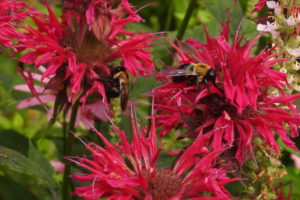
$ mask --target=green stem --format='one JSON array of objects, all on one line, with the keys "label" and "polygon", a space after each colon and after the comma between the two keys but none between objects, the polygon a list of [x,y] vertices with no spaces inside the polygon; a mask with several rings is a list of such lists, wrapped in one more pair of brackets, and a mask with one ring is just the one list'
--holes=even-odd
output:
[{"label": "green stem", "polygon": [[164,28],[163,30],[166,31],[170,31],[172,19],[174,7],[173,4],[174,0],[170,0],[170,4],[168,8],[168,12]]},{"label": "green stem", "polygon": [[66,155],[66,144],[67,128],[67,120],[66,120],[68,109],[65,109],[63,113],[63,155]]},{"label": "green stem", "polygon": [[188,24],[190,18],[193,12],[193,11],[197,6],[197,0],[190,0],[190,2],[187,9],[185,13],[185,15],[178,32],[176,37],[179,41],[180,40],[182,39]]},{"label": "green stem", "polygon": [[[65,156],[70,156],[72,151],[72,145],[74,140],[74,136],[75,135],[71,134],[75,132],[75,125],[78,109],[79,104],[79,100],[77,101],[76,101],[72,108],[72,111],[68,129],[66,143],[66,149],[64,157]],[[64,177],[63,182],[63,200],[67,200],[70,199],[69,189],[70,187],[70,177],[69,179],[70,171],[70,161],[67,160],[65,163]]]}]

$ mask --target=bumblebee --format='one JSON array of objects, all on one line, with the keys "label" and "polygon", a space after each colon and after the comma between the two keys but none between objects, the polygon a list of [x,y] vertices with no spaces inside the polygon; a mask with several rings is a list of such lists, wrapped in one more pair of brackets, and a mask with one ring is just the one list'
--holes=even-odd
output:
[{"label": "bumblebee", "polygon": [[120,103],[122,111],[125,111],[127,106],[128,101],[129,89],[130,76],[125,68],[121,66],[118,66],[111,70],[111,72],[110,76],[103,80],[100,80],[103,82],[105,89],[106,95],[108,99],[120,97]]},{"label": "bumblebee", "polygon": [[216,74],[215,70],[210,67],[209,65],[202,63],[189,63],[187,64],[181,65],[173,74],[173,79],[172,77],[173,82],[179,82],[183,81],[188,80],[188,85],[197,85],[197,86],[200,91],[200,88],[199,83],[204,83],[208,88],[209,90],[208,81],[210,81],[214,84],[215,84]]},{"label": "bumblebee", "polygon": [[209,89],[208,81],[211,81],[217,89],[217,87],[215,83],[216,75],[216,71],[208,65],[204,63],[201,62],[192,46],[191,46],[187,43],[181,42],[183,43],[180,43],[181,48],[187,53],[189,57],[190,57],[197,62],[195,63],[189,63],[179,66],[179,68],[172,73],[172,72],[168,74],[164,74],[164,75],[172,77],[173,82],[180,82],[188,80],[188,86],[195,85],[197,85],[198,90],[201,90],[199,83],[204,83],[210,92],[210,87]]},{"label": "bumblebee", "polygon": [[216,86],[215,82],[216,76],[216,71],[208,65],[203,63],[189,63],[187,64],[181,65],[178,69],[173,72],[174,73],[164,74],[167,76],[171,76],[173,82],[180,82],[188,80],[188,86],[197,85],[198,90],[201,90],[199,83],[204,83],[207,87],[210,92],[209,84],[208,86],[208,81],[210,81]]}]

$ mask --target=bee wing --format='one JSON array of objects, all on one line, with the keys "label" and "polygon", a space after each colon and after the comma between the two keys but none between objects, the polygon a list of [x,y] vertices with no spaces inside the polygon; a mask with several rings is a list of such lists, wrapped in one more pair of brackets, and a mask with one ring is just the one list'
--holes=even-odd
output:
[{"label": "bee wing", "polygon": [[199,58],[192,46],[187,43],[183,42],[182,43],[181,41],[180,46],[185,52],[189,54],[190,57],[194,59],[198,62],[202,62]]},{"label": "bee wing", "polygon": [[178,69],[176,70],[171,72],[169,71],[165,71],[159,72],[162,74],[166,76],[174,77],[179,76],[199,76],[199,74],[193,71],[186,70],[182,69]]},{"label": "bee wing", "polygon": [[125,111],[127,107],[129,92],[129,80],[124,80],[124,79],[120,77],[119,79],[120,83],[120,102],[122,111]]}]

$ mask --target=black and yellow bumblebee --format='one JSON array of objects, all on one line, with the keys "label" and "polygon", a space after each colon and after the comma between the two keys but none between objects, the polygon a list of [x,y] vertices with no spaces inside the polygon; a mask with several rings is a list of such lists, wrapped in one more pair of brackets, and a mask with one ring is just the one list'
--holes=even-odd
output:
[{"label": "black and yellow bumblebee", "polygon": [[189,63],[187,64],[181,65],[178,69],[173,72],[170,76],[172,76],[172,81],[175,82],[180,82],[188,80],[188,86],[197,85],[198,89],[201,90],[199,85],[200,83],[204,83],[207,87],[210,92],[208,81],[211,81],[215,86],[216,72],[216,71],[208,65],[203,63]]},{"label": "black and yellow bumblebee", "polygon": [[184,64],[180,66],[175,71],[168,74],[164,73],[164,75],[172,77],[172,82],[177,82],[188,81],[187,85],[189,86],[196,85],[199,90],[201,90],[199,83],[204,83],[210,92],[209,84],[208,83],[209,81],[213,83],[213,85],[217,88],[215,81],[216,79],[216,71],[207,64],[201,62],[194,50],[189,44],[185,43],[181,42],[183,43],[180,43],[181,48],[187,53],[188,53],[191,58],[197,62],[198,63],[190,63]]},{"label": "black and yellow bumblebee", "polygon": [[127,107],[129,91],[129,87],[130,77],[127,71],[124,67],[120,66],[119,66],[112,69],[111,72],[110,76],[104,79],[101,79],[101,81],[104,85],[106,94],[106,96],[108,99],[120,97],[120,103],[122,111],[125,111]]}]

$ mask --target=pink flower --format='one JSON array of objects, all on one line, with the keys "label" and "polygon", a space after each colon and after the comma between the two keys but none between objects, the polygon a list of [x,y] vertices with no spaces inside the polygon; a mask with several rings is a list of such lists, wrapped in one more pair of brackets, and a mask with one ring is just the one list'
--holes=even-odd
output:
[{"label": "pink flower", "polygon": [[[86,128],[90,129],[92,124],[94,124],[94,120],[98,120],[107,121],[109,116],[108,111],[106,107],[100,99],[99,101],[86,103],[84,106],[80,105],[77,116],[75,125],[78,126],[81,121]],[[46,84],[46,87],[42,86],[37,86],[32,83],[32,87],[36,91],[36,95],[23,100],[18,104],[17,108],[22,109],[39,105],[43,105],[47,109],[45,104],[56,101],[58,94],[62,90],[54,90],[48,87],[50,78],[44,78],[44,84]],[[38,72],[44,73],[46,69],[42,66],[40,66],[37,72],[32,74],[32,79],[36,81],[41,82],[42,75]],[[26,92],[31,92],[32,89],[30,89],[28,84],[18,85],[14,86],[14,90]],[[71,115],[71,107],[69,107],[66,98],[64,102],[61,98],[61,104],[62,108],[69,108],[67,114],[69,119]],[[51,108],[48,113],[48,119],[51,120],[54,112],[54,108]],[[24,73],[25,79],[29,78]]]},{"label": "pink flower", "polygon": [[51,160],[50,163],[54,169],[56,173],[63,173],[64,172],[65,164],[63,162],[59,161],[57,161]]},{"label": "pink flower", "polygon": [[[173,47],[178,51],[179,64],[203,62],[216,71],[216,88],[213,83],[208,83],[211,91],[210,93],[204,83],[200,83],[201,91],[194,85],[188,86],[188,81],[176,82],[172,83],[168,82],[157,88],[154,92],[157,104],[158,115],[157,113],[158,124],[162,125],[164,129],[169,130],[172,128],[176,129],[183,126],[182,121],[188,129],[188,133],[182,135],[195,138],[199,134],[207,134],[212,132],[211,145],[213,149],[221,149],[225,143],[231,146],[235,146],[235,157],[241,164],[251,156],[253,156],[252,138],[257,136],[263,138],[270,147],[278,153],[279,147],[274,137],[278,135],[288,147],[298,150],[293,142],[288,138],[298,136],[298,126],[300,122],[300,117],[292,102],[299,98],[300,94],[288,95],[284,93],[284,83],[288,84],[284,73],[274,71],[271,67],[276,63],[287,59],[275,59],[276,55],[271,55],[272,49],[267,51],[263,50],[257,56],[250,56],[251,50],[260,34],[252,42],[247,41],[241,46],[242,39],[236,36],[232,45],[228,44],[228,25],[223,25],[223,30],[217,39],[210,37],[204,27],[207,38],[207,44],[201,43],[193,39],[187,39],[185,43]],[[280,94],[275,96],[270,93],[271,88],[278,90]],[[289,111],[275,105],[275,103],[283,105],[289,108]],[[290,125],[290,132],[287,131],[284,124]],[[180,112],[181,118],[174,114],[177,110]],[[162,122],[159,121],[163,118]]]},{"label": "pink flower", "polygon": [[267,1],[266,3],[268,8],[273,9],[274,9],[274,11],[275,15],[279,15],[281,12],[281,7],[279,3],[274,1]]},{"label": "pink flower", "polygon": [[295,57],[300,57],[300,49],[298,48],[294,48],[296,49],[289,49],[287,50],[289,54]]},{"label": "pink flower", "polygon": [[279,34],[276,30],[278,27],[275,22],[271,23],[268,20],[266,25],[262,24],[258,24],[257,26],[257,30],[262,32],[266,32],[271,33],[273,39],[274,39],[278,38]]},{"label": "pink flower", "polygon": [[61,23],[47,4],[45,4],[48,10],[48,16],[43,15],[35,11],[30,16],[34,22],[37,28],[24,25],[18,25],[25,30],[25,33],[19,33],[18,44],[19,51],[27,51],[20,61],[25,63],[32,64],[36,67],[42,65],[46,66],[46,70],[42,76],[42,81],[49,77],[53,88],[66,87],[68,102],[75,102],[78,98],[83,105],[89,96],[97,96],[106,104],[106,94],[105,81],[109,78],[111,71],[116,67],[112,62],[117,62],[135,77],[139,74],[145,76],[149,74],[154,70],[154,66],[150,56],[150,51],[146,49],[151,44],[149,43],[157,38],[151,33],[142,33],[136,34],[123,29],[129,22],[139,22],[142,18],[132,9],[127,0],[122,0],[117,6],[115,1],[97,0],[87,0],[83,1],[65,1],[64,11]]},{"label": "pink flower", "polygon": [[255,9],[250,13],[253,14],[255,12],[262,10],[265,4],[267,4],[267,7],[270,9],[274,9],[274,13],[277,15],[279,15],[281,12],[281,7],[279,3],[274,1],[268,0],[261,0],[256,4],[255,5]]},{"label": "pink flower", "polygon": [[289,26],[293,26],[296,25],[296,21],[294,17],[292,16],[291,16],[287,19],[286,20],[286,21]]},{"label": "pink flower", "polygon": [[300,169],[300,157],[299,157],[296,155],[295,154],[291,154],[290,158],[294,161],[294,164],[297,169]]},{"label": "pink flower", "polygon": [[[120,144],[113,145],[108,142],[100,132],[94,130],[96,134],[100,137],[105,144],[104,148],[92,142],[85,144],[87,149],[93,154],[89,157],[83,156],[76,160],[69,158],[79,166],[90,172],[89,174],[74,174],[71,176],[80,182],[90,183],[89,185],[75,188],[73,194],[81,197],[85,199],[94,200],[104,197],[108,197],[108,199],[185,199],[193,198],[198,199],[229,199],[229,193],[224,189],[224,185],[235,180],[227,178],[225,169],[214,167],[213,161],[220,152],[219,150],[210,153],[203,150],[205,144],[208,142],[209,136],[201,136],[197,137],[193,144],[187,148],[179,158],[173,168],[160,168],[156,167],[157,160],[162,149],[162,144],[157,144],[155,129],[155,120],[153,115],[151,128],[148,132],[146,127],[142,128],[131,118],[131,122],[133,129],[133,138],[131,143],[129,143],[123,131],[115,129],[119,134],[121,140]],[[209,193],[214,196],[204,197],[203,192]]]}]

